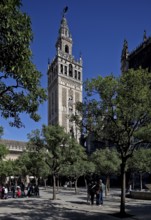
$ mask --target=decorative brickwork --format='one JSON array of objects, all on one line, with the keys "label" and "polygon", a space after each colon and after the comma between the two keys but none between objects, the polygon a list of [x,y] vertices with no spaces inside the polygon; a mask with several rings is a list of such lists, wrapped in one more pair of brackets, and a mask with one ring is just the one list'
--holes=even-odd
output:
[{"label": "decorative brickwork", "polygon": [[[59,31],[59,35],[56,44],[56,53],[55,57],[52,61],[52,63],[48,63],[48,103],[49,108],[48,117],[48,124],[52,125],[57,124],[61,125],[65,128],[66,132],[71,132],[71,135],[74,135],[79,142],[80,134],[77,130],[75,124],[69,121],[69,115],[75,114],[75,105],[74,105],[76,101],[82,101],[82,60],[81,55],[79,60],[74,58],[72,54],[72,39],[67,22],[66,18],[62,17],[61,23]],[[76,98],[74,97],[76,93]],[[72,132],[71,130],[72,127]]]},{"label": "decorative brickwork", "polygon": [[71,88],[69,91],[69,96],[73,96],[73,90]]},{"label": "decorative brickwork", "polygon": [[62,88],[62,106],[64,107],[68,107],[66,106],[67,96],[67,89],[66,88]]},{"label": "decorative brickwork", "polygon": [[75,103],[80,101],[80,94],[77,92],[75,92]]},{"label": "decorative brickwork", "polygon": [[66,114],[62,114],[62,125],[66,130],[67,132],[67,115]]}]

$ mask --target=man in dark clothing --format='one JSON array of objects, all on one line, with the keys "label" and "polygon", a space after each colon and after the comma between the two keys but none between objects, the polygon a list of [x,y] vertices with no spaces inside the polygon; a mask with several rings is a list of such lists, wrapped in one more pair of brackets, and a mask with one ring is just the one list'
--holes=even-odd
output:
[{"label": "man in dark clothing", "polygon": [[15,184],[13,183],[11,187],[12,195],[13,198],[15,198],[16,194],[15,196],[15,192],[16,188],[15,190]]},{"label": "man in dark clothing", "polygon": [[39,188],[38,184],[36,185],[35,186],[35,196],[39,196]]},{"label": "man in dark clothing", "polygon": [[96,185],[94,181],[92,181],[89,187],[90,198],[91,204],[92,206],[94,203],[94,198],[96,191]]}]

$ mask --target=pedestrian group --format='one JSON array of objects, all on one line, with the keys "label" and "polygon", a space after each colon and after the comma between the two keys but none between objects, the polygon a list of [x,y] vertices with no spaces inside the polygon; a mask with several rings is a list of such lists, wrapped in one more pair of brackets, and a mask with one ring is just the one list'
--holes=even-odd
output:
[{"label": "pedestrian group", "polygon": [[98,206],[102,206],[103,204],[103,192],[105,187],[101,179],[100,178],[97,182],[93,181],[90,182],[88,186],[88,195],[87,202],[89,202],[90,201],[92,206],[93,204],[94,206],[94,200],[96,196],[96,205]]},{"label": "pedestrian group", "polygon": [[10,197],[15,198],[28,197],[35,196],[39,196],[39,188],[38,184],[33,184],[29,183],[26,187],[21,181],[21,183],[22,184],[16,185],[13,183],[10,185],[7,184],[3,185],[0,186],[0,198],[2,199],[6,199]]}]

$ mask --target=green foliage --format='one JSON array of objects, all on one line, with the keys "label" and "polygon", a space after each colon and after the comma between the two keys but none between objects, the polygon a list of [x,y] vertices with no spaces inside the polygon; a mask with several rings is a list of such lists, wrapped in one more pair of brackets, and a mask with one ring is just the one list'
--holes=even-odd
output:
[{"label": "green foliage", "polygon": [[40,157],[42,157],[47,165],[47,167],[45,167],[46,174],[49,166],[49,174],[51,173],[54,175],[58,175],[59,171],[63,165],[69,163],[68,159],[69,155],[69,149],[70,137],[64,130],[64,128],[58,125],[51,126],[47,126],[43,125],[42,131],[38,130],[32,131],[32,133],[28,135],[29,141],[28,145],[29,149],[33,149],[34,152],[37,151],[37,153],[41,152],[44,155]]},{"label": "green foliage", "polygon": [[75,139],[72,138],[70,142],[68,148],[69,146],[69,153],[67,157],[68,161],[68,164],[64,164],[62,167],[60,171],[61,174],[62,172],[64,176],[67,176],[72,178],[77,179],[81,176],[85,175],[89,173],[94,172],[95,168],[93,162],[89,161],[87,157],[87,155],[84,148],[79,144],[77,143]]},{"label": "green foliage", "polygon": [[32,147],[31,150],[23,152],[15,162],[16,167],[15,165],[16,175],[18,175],[24,177],[27,175],[31,175],[38,178],[41,177],[46,177],[50,174],[50,170],[48,166],[45,162],[45,153],[42,147],[40,150],[37,150]]},{"label": "green foliage", "polygon": [[[80,117],[77,116],[74,118],[75,122],[82,126],[87,133],[93,133],[99,141],[107,142],[117,148],[120,154],[121,160],[121,174],[122,178],[121,191],[121,201],[120,210],[121,214],[125,213],[125,174],[127,159],[132,156],[134,151],[141,143],[150,142],[151,140],[151,85],[151,74],[147,70],[139,69],[135,71],[132,69],[130,69],[126,72],[125,72],[118,78],[113,77],[112,75],[104,78],[100,76],[96,79],[93,79],[85,83],[85,88],[87,97],[83,103],[78,104],[76,110],[80,112]],[[80,118],[83,120],[80,123]]]},{"label": "green foliage", "polygon": [[17,175],[24,177],[26,177],[26,175],[29,175],[29,170],[28,170],[30,162],[30,159],[28,155],[28,152],[24,151],[17,159],[15,162],[15,171]]},{"label": "green foliage", "polygon": [[[44,125],[41,133],[39,130],[32,131],[32,133],[28,135],[29,140],[30,140],[28,144],[29,148],[37,150],[37,154],[39,151],[43,152],[44,156],[43,157],[49,168],[49,172],[50,172],[55,175],[70,175],[75,175],[75,171],[78,176],[89,171],[92,163],[88,164],[87,157],[87,156],[83,147],[77,143],[77,141],[65,132],[63,127],[59,126],[60,125],[46,126]],[[39,156],[39,160],[37,160],[33,163],[36,167],[40,167],[35,165],[36,161],[40,161],[40,157],[42,157],[43,156]],[[33,158],[36,157],[35,151],[33,151]],[[38,158],[38,153],[37,156]]]},{"label": "green foliage", "polygon": [[20,10],[21,4],[21,0],[1,0],[0,5],[0,65],[0,108],[1,116],[7,119],[12,119],[9,125],[19,127],[23,126],[22,121],[21,123],[20,114],[25,111],[30,117],[36,121],[37,121],[41,118],[37,113],[39,105],[46,100],[46,91],[41,87],[40,83],[41,73],[37,71],[35,66],[32,62],[32,53],[30,49],[30,44],[33,38],[31,27],[31,22],[29,16],[28,16]]},{"label": "green foliage", "polygon": [[104,174],[102,175],[110,176],[111,174],[115,174],[120,171],[120,166],[121,160],[120,160],[118,152],[114,149],[104,148],[106,149],[98,149],[91,155],[91,159],[95,165],[95,172],[99,174]]},{"label": "green foliage", "polygon": [[144,173],[145,172],[151,172],[151,150],[149,147],[148,149],[144,148],[140,148],[136,150],[135,150],[132,157],[130,159],[129,157],[128,163],[128,167],[130,170]]},{"label": "green foliage", "polygon": [[3,160],[1,161],[0,162],[0,175],[2,182],[6,180],[4,179],[8,176],[12,176],[16,175],[15,170],[16,170],[15,167],[15,161],[11,160],[6,160],[8,161]]},{"label": "green foliage", "polygon": [[44,138],[43,140],[41,132],[39,129],[35,129],[37,130],[33,130],[30,134],[27,134],[27,136],[29,140],[27,144],[27,149],[31,151],[33,151],[33,150],[38,152],[41,151],[41,150],[44,145]]},{"label": "green foliage", "polygon": [[77,109],[81,114],[82,120],[81,125],[85,128],[87,132],[91,132],[95,133],[98,140],[103,140],[113,144],[118,150],[123,160],[121,161],[125,161],[132,155],[135,148],[141,143],[150,141],[151,133],[151,107],[151,88],[150,90],[151,75],[145,70],[139,69],[135,71],[131,69],[127,72],[126,72],[118,78],[113,77],[112,75],[104,78],[100,76],[96,79],[93,79],[85,83],[85,89],[87,93],[87,96],[84,102],[77,105]]},{"label": "green foliage", "polygon": [[45,142],[44,144],[44,148],[45,148],[47,153],[46,156],[46,162],[48,166],[49,166],[51,170],[53,175],[58,175],[59,172],[61,168],[64,164],[68,164],[70,162],[66,159],[69,157],[69,145],[70,137],[64,130],[64,128],[58,125],[53,125],[55,126],[43,126],[42,135],[43,133],[43,138]]},{"label": "green foliage", "polygon": [[[88,161],[82,160],[83,159],[79,160],[70,165],[68,165],[64,166],[61,170],[61,173],[63,173],[63,175],[74,179],[75,180],[79,178],[81,176],[85,175],[92,167],[91,162],[89,165]],[[90,168],[89,166],[90,164]]]},{"label": "green foliage", "polygon": [[9,152],[9,151],[6,147],[5,145],[4,147],[4,145],[0,143],[0,162],[4,157],[5,159],[5,157]]},{"label": "green foliage", "polygon": [[31,174],[32,175],[38,177],[45,177],[49,175],[50,175],[50,171],[48,170],[50,170],[48,166],[45,162],[45,153],[41,150],[42,151],[38,151],[30,152],[28,153],[30,161],[29,166],[29,168],[28,169]]}]

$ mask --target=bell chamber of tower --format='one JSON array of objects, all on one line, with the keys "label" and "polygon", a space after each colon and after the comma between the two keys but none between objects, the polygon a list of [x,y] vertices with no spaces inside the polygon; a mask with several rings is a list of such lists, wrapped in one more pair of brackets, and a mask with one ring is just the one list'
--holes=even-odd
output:
[{"label": "bell chamber of tower", "polygon": [[82,102],[82,59],[80,56],[79,60],[75,60],[72,54],[72,49],[73,43],[71,34],[68,26],[67,21],[65,14],[63,14],[56,43],[56,54],[54,58],[51,63],[48,63],[48,120],[48,124],[51,125],[58,124],[64,127],[66,132],[72,134],[78,141],[81,134],[74,122],[71,121],[70,118],[71,115],[76,113],[75,103],[79,101]]}]

